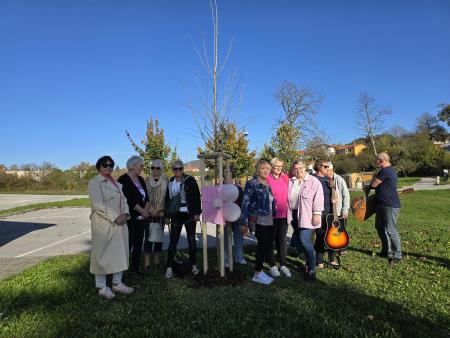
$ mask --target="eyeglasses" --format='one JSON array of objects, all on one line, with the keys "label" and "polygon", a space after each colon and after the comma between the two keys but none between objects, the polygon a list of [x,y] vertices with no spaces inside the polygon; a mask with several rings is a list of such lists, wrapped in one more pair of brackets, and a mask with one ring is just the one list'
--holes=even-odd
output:
[{"label": "eyeglasses", "polygon": [[172,170],[175,171],[182,171],[183,169],[183,167],[173,167]]},{"label": "eyeglasses", "polygon": [[331,166],[326,165],[322,165],[322,167],[327,169]]},{"label": "eyeglasses", "polygon": [[114,166],[114,164],[110,163],[104,163],[100,165],[104,168],[113,168]]},{"label": "eyeglasses", "polygon": [[274,165],[273,168],[277,168],[280,169],[284,167],[281,165]]},{"label": "eyeglasses", "polygon": [[158,167],[153,167],[152,165],[151,170],[159,170],[162,168]]}]

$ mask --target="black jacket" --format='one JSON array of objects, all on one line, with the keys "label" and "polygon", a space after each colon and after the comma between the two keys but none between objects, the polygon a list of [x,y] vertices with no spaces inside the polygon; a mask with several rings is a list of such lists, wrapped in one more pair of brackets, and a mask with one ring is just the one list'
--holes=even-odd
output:
[{"label": "black jacket", "polygon": [[149,200],[147,188],[144,179],[140,176],[138,176],[139,181],[143,188],[146,194],[145,199],[143,199],[141,194],[128,174],[123,174],[118,178],[118,182],[122,184],[122,189],[123,193],[126,197],[129,208],[130,215],[132,219],[136,219],[141,214],[133,209],[137,204],[143,208],[144,208],[146,204]]},{"label": "black jacket", "polygon": [[[192,217],[195,215],[200,215],[202,211],[201,208],[201,198],[199,188],[197,183],[194,177],[184,174],[183,173],[182,180],[183,184],[182,185],[184,188],[186,196],[187,208],[190,215]],[[170,195],[169,190],[166,195],[166,206],[170,199]],[[169,186],[168,189],[170,189],[170,185],[176,177],[172,177],[169,182]]]}]

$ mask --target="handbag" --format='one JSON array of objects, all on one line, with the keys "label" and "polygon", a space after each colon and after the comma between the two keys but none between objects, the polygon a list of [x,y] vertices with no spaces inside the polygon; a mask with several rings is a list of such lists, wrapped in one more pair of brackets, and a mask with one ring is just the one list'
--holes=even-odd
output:
[{"label": "handbag", "polygon": [[158,242],[163,242],[163,228],[161,225],[161,223],[152,222],[150,223],[149,224],[149,233],[148,242],[155,242],[160,243]]},{"label": "handbag", "polygon": [[178,192],[178,194],[172,197],[165,206],[164,212],[166,217],[168,217],[170,218],[175,216],[178,212],[181,206],[181,196]]}]

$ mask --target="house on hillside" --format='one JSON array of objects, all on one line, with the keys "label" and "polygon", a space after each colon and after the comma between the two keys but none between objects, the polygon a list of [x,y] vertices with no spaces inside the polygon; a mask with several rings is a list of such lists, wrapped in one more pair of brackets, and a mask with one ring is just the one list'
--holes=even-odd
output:
[{"label": "house on hillside", "polygon": [[334,146],[335,154],[337,155],[348,154],[352,154],[353,156],[357,156],[367,147],[363,144],[356,144],[356,143],[352,145],[336,145]]},{"label": "house on hillside", "polygon": [[5,171],[6,174],[11,175],[15,175],[18,177],[30,177],[35,181],[41,181],[43,176],[44,176],[49,173],[48,172],[47,170],[35,169],[37,170],[9,170]]}]

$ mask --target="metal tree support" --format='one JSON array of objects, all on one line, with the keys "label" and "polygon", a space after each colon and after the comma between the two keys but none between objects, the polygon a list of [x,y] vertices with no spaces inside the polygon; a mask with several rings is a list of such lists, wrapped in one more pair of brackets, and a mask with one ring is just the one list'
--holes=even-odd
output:
[{"label": "metal tree support", "polygon": [[[205,186],[205,160],[218,160],[218,182],[219,186],[223,185],[224,174],[223,171],[223,164],[225,159],[225,163],[227,176],[230,175],[229,161],[233,158],[229,154],[222,152],[210,152],[200,154],[196,157],[201,160],[201,187]],[[218,268],[221,277],[225,277],[224,252],[224,224],[216,224],[216,243],[218,262]],[[203,272],[206,274],[208,270],[207,245],[207,223],[202,221],[201,224],[203,243]],[[231,229],[230,225],[227,230],[228,242],[228,252],[230,271],[233,271],[232,239]]]}]

